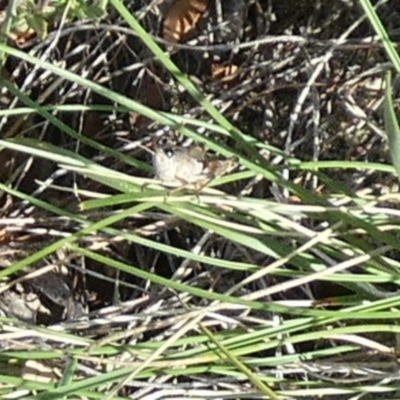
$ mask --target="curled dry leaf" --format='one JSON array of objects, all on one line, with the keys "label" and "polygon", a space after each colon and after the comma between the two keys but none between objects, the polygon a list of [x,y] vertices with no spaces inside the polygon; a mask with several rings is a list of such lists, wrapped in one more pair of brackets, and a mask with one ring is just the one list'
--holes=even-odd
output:
[{"label": "curled dry leaf", "polygon": [[187,36],[196,26],[202,16],[208,7],[209,0],[175,0],[167,12],[163,24],[163,30],[162,35],[165,40],[175,43],[183,41]]},{"label": "curled dry leaf", "polygon": [[238,74],[239,67],[234,64],[227,64],[229,65],[219,63],[215,63],[211,65],[211,73],[213,78],[219,81],[225,85],[226,88],[235,83],[239,75]]}]

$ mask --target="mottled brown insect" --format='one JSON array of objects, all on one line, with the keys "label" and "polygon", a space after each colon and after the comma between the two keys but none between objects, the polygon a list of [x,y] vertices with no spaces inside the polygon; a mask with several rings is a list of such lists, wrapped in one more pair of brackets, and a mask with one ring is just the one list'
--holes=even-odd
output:
[{"label": "mottled brown insect", "polygon": [[222,175],[232,168],[234,164],[233,160],[222,160],[207,158],[205,151],[201,147],[196,145],[188,147],[178,146],[169,142],[154,145],[153,164],[156,178],[168,184],[178,184],[182,185],[187,184],[205,184],[210,180]]}]

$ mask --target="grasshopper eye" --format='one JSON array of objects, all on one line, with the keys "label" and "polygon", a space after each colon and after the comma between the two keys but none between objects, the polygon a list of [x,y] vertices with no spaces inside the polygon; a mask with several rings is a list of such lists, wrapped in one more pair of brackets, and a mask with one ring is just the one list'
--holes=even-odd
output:
[{"label": "grasshopper eye", "polygon": [[165,155],[169,158],[172,158],[175,154],[174,150],[171,148],[168,148],[164,149],[164,151]]}]

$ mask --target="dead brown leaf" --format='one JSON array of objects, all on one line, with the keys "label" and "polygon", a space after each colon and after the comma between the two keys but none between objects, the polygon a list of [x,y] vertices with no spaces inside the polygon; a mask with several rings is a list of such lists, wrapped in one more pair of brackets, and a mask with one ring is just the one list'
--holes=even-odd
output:
[{"label": "dead brown leaf", "polygon": [[208,8],[209,0],[175,0],[167,12],[163,24],[163,28],[162,35],[165,40],[175,43],[182,42],[187,36],[196,26],[202,16],[207,9]]},{"label": "dead brown leaf", "polygon": [[232,86],[236,81],[239,76],[238,73],[239,67],[234,64],[221,64],[215,63],[211,65],[211,73],[213,78],[223,83],[225,88]]}]

